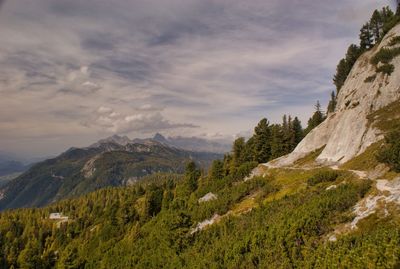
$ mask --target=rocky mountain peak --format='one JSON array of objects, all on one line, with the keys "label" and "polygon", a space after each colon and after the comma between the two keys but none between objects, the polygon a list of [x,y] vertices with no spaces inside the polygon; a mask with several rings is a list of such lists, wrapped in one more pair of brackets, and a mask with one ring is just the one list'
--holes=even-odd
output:
[{"label": "rocky mountain peak", "polygon": [[162,134],[158,133],[156,133],[153,138],[153,140],[157,141],[161,143],[168,143],[168,141]]},{"label": "rocky mountain peak", "polygon": [[90,146],[90,148],[96,148],[106,144],[116,144],[121,146],[125,146],[133,141],[126,136],[120,136],[116,134],[115,135],[102,139],[95,143]]},{"label": "rocky mountain peak", "polygon": [[317,158],[317,162],[324,164],[342,164],[364,152],[369,146],[383,138],[383,132],[375,127],[371,122],[368,116],[380,109],[396,101],[400,98],[400,57],[394,57],[390,63],[394,67],[394,71],[390,75],[383,72],[377,72],[377,67],[384,65],[380,62],[374,65],[373,60],[382,48],[389,49],[397,48],[399,46],[392,42],[393,38],[400,36],[400,25],[397,25],[385,36],[379,45],[361,55],[353,67],[337,97],[337,106],[335,112],[328,115],[327,119],[321,124],[307,135],[291,154],[272,161],[270,164],[276,166],[288,166],[293,164],[297,160],[318,149],[324,148]]}]

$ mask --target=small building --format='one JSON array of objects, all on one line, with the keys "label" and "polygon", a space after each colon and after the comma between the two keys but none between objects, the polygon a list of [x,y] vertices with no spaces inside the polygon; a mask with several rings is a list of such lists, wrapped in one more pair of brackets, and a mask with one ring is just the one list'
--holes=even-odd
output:
[{"label": "small building", "polygon": [[57,212],[55,213],[51,213],[49,217],[49,219],[54,220],[68,220],[68,216],[65,216],[61,213]]}]

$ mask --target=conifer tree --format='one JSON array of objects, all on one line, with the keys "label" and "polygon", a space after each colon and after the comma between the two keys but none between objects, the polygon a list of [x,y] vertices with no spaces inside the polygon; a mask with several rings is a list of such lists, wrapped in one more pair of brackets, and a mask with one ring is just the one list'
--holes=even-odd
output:
[{"label": "conifer tree", "polygon": [[209,176],[209,178],[215,180],[219,180],[223,178],[224,176],[223,162],[220,160],[214,160],[210,169]]},{"label": "conifer tree", "polygon": [[328,113],[333,113],[335,111],[337,103],[336,96],[334,91],[332,91],[331,94],[331,100],[329,102],[327,110]]},{"label": "conifer tree", "polygon": [[20,254],[18,257],[18,264],[21,269],[37,268],[41,268],[41,262],[39,250],[39,243],[37,240],[33,239],[29,241],[28,242],[23,251],[22,250]]},{"label": "conifer tree", "polygon": [[232,165],[234,165],[236,167],[240,166],[244,161],[243,158],[243,154],[245,149],[246,143],[244,138],[242,137],[238,137],[234,142],[232,151],[233,157],[232,155],[233,160]]},{"label": "conifer tree", "polygon": [[342,87],[343,86],[346,79],[347,79],[348,71],[349,70],[348,65],[345,59],[341,59],[336,69],[336,73],[334,76],[333,81],[336,87],[337,91],[338,93]]},{"label": "conifer tree", "polygon": [[383,20],[381,12],[380,12],[377,10],[374,11],[369,24],[370,24],[374,40],[375,43],[379,42],[381,38],[383,26]]},{"label": "conifer tree", "polygon": [[[162,207],[163,195],[164,195],[163,190],[163,189],[158,186],[154,184],[150,184],[146,191],[146,202],[145,206],[146,208],[145,210],[148,216],[154,216],[159,213]],[[196,183],[197,185],[197,180]]]},{"label": "conifer tree", "polygon": [[198,170],[194,161],[190,161],[187,165],[185,171],[185,177],[186,183],[188,190],[190,193],[196,190],[198,186],[198,179],[199,179],[201,175],[200,170]]},{"label": "conifer tree", "polygon": [[242,154],[243,161],[246,162],[250,162],[254,161],[254,137],[250,137],[246,143],[244,150]]},{"label": "conifer tree", "polygon": [[231,172],[231,168],[232,156],[229,154],[225,154],[224,156],[223,163],[223,167],[224,175],[226,176],[230,174]]},{"label": "conifer tree", "polygon": [[295,117],[292,124],[292,127],[295,139],[294,138],[295,142],[294,147],[293,146],[292,150],[296,147],[298,143],[300,143],[304,136],[303,129],[301,123],[301,121],[297,118],[299,117]]},{"label": "conifer tree", "polygon": [[271,137],[268,120],[264,117],[258,124],[255,128],[254,141],[254,152],[255,160],[260,163],[266,162],[270,159],[271,155],[270,139]]},{"label": "conifer tree", "polygon": [[305,132],[306,134],[316,127],[325,120],[325,118],[324,114],[321,109],[321,106],[318,100],[315,106],[315,111],[312,117],[308,120],[308,124],[307,128]]},{"label": "conifer tree", "polygon": [[[276,124],[270,126],[271,138],[271,143],[270,141],[271,147],[271,159],[274,159],[279,157],[286,153],[287,149],[287,144],[285,143],[284,130],[285,130],[283,126],[280,126]],[[284,121],[285,123],[286,114],[284,117]]]},{"label": "conifer tree", "polygon": [[366,50],[372,48],[373,44],[373,36],[371,27],[369,23],[367,23],[363,25],[360,31],[360,36],[359,34],[360,42],[360,47],[364,50]]}]

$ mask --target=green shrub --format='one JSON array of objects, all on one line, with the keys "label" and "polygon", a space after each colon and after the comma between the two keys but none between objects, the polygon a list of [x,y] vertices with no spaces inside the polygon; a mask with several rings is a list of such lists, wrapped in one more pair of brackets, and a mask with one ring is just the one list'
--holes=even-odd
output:
[{"label": "green shrub", "polygon": [[374,81],[376,77],[376,74],[373,75],[368,77],[363,81],[366,83],[370,83]]},{"label": "green shrub", "polygon": [[392,38],[389,44],[389,46],[394,46],[398,44],[400,44],[400,36],[396,36]]},{"label": "green shrub", "polygon": [[256,162],[246,162],[242,164],[241,164],[234,173],[233,178],[237,180],[241,180],[243,179],[250,174],[253,169],[257,167],[258,163]]},{"label": "green shrub", "polygon": [[397,172],[400,172],[400,129],[391,132],[385,136],[385,140],[386,144],[377,154],[377,160],[383,163],[385,163],[389,165],[391,169]]},{"label": "green shrub", "polygon": [[340,175],[339,172],[331,170],[323,170],[316,173],[316,174],[307,181],[308,185],[313,186],[323,182],[331,182],[336,180],[339,176]]},{"label": "green shrub", "polygon": [[390,64],[385,64],[381,66],[376,69],[376,70],[378,73],[382,73],[390,76],[394,71],[395,68],[394,65]]},{"label": "green shrub", "polygon": [[373,58],[372,56],[371,63],[375,65],[376,65],[380,62],[388,64],[392,60],[399,55],[400,55],[400,48],[392,48],[394,49],[388,48],[382,48],[378,53],[377,52]]}]

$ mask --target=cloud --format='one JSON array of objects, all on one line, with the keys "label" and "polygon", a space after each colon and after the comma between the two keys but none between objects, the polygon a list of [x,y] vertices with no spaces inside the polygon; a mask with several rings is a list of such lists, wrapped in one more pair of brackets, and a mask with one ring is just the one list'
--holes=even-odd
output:
[{"label": "cloud", "polygon": [[[262,116],[279,122],[283,113],[298,114],[304,123],[313,109],[313,103],[318,99],[325,104],[333,87],[331,81],[336,65],[350,42],[357,42],[359,25],[367,19],[373,9],[390,2],[378,3],[372,0],[340,0],[327,4],[323,1],[261,0],[244,1],[240,0],[117,0],[113,1],[101,0],[72,1],[67,0],[38,0],[34,1],[6,1],[0,9],[0,69],[0,148],[10,151],[34,151],[38,154],[56,153],[73,144],[85,145],[111,133],[125,133],[131,136],[146,136],[152,132],[162,131],[170,135],[192,135],[215,134],[226,137],[233,137],[239,133],[248,133]],[[44,148],[43,152],[31,146],[32,141]]]},{"label": "cloud", "polygon": [[98,114],[94,120],[85,123],[84,125],[88,127],[99,128],[102,130],[112,133],[117,133],[124,134],[134,132],[147,134],[171,129],[184,128],[196,128],[200,127],[193,124],[183,123],[174,123],[164,118],[160,111],[151,109],[153,107],[144,105],[138,109],[138,113],[126,115],[115,111],[111,108],[102,106],[98,108],[96,112]]}]

